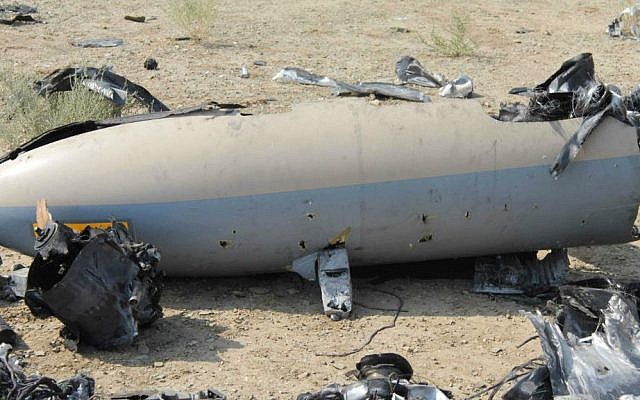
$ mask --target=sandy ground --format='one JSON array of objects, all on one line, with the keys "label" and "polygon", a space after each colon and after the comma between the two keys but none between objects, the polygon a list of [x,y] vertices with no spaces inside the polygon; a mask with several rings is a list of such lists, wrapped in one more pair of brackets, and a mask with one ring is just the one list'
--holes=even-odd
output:
[{"label": "sandy ground", "polygon": [[[405,53],[417,57],[428,68],[451,77],[462,71],[474,78],[478,99],[488,111],[495,111],[501,101],[514,100],[505,94],[513,86],[531,86],[546,79],[565,59],[585,50],[593,53],[599,78],[629,90],[638,80],[639,44],[635,41],[611,40],[603,33],[609,20],[626,5],[620,1],[487,1],[480,2],[392,1],[301,1],[288,3],[260,1],[212,1],[219,13],[210,38],[201,43],[172,40],[179,34],[158,3],[151,1],[69,2],[35,1],[45,24],[16,27],[1,26],[3,61],[18,71],[44,73],[70,64],[112,65],[115,71],[142,85],[172,108],[210,101],[247,103],[251,112],[281,111],[298,102],[327,98],[328,89],[279,84],[270,79],[282,66],[296,66],[344,80],[394,81],[394,62]],[[517,311],[533,308],[520,300],[472,294],[469,279],[423,279],[415,272],[405,271],[380,283],[362,275],[354,280],[356,301],[364,305],[393,308],[398,301],[376,290],[390,290],[403,298],[407,312],[400,316],[396,328],[383,331],[363,352],[344,358],[317,356],[318,352],[347,350],[359,344],[370,331],[391,321],[393,313],[356,306],[351,319],[335,323],[322,316],[319,289],[293,275],[207,280],[168,280],[162,300],[166,317],[141,334],[135,347],[114,351],[98,351],[82,347],[76,354],[63,347],[57,334],[61,324],[54,320],[36,320],[22,304],[0,303],[0,314],[15,326],[23,341],[16,352],[26,358],[28,370],[62,378],[86,369],[96,378],[100,394],[155,387],[192,391],[209,386],[220,388],[232,398],[286,399],[333,382],[350,382],[345,375],[365,353],[394,351],[406,356],[413,364],[417,377],[449,389],[460,399],[497,380],[516,365],[541,353],[535,341],[519,349],[515,347],[533,334],[533,328]],[[639,278],[640,242],[628,244],[570,250],[573,274],[595,273]],[[432,31],[442,32],[454,10],[469,15],[469,33],[478,46],[473,56],[452,59],[440,56],[427,45]],[[76,49],[69,45],[71,39],[123,37],[125,46],[108,49]],[[0,249],[5,274],[15,262],[29,263],[28,258]],[[141,64],[150,55],[161,63],[158,71],[146,71]],[[125,14],[157,17],[143,24],[123,20]],[[250,79],[239,78],[242,63],[250,65]],[[252,66],[254,59],[267,61],[265,67]],[[521,26],[530,30],[525,34],[515,33]]]}]

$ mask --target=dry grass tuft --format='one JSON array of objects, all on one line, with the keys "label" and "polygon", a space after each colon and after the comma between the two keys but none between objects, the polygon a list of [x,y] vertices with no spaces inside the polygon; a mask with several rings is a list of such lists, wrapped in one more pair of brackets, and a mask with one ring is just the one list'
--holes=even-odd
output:
[{"label": "dry grass tuft", "polygon": [[468,22],[468,17],[458,14],[454,14],[451,19],[450,27],[447,31],[447,36],[443,36],[435,32],[432,32],[431,39],[431,45],[435,51],[442,55],[449,57],[456,57],[472,55],[475,49],[475,45],[471,39],[467,37],[468,32],[467,28]]},{"label": "dry grass tuft", "polygon": [[4,146],[14,147],[50,129],[74,122],[112,118],[121,115],[123,111],[128,105],[122,108],[118,107],[101,96],[78,83],[71,91],[51,94],[44,96],[39,96],[33,88],[35,77],[23,74],[18,74],[6,69],[0,69],[0,139]]},{"label": "dry grass tuft", "polygon": [[190,38],[200,41],[209,37],[215,21],[216,13],[216,4],[215,0],[177,0],[173,1],[169,1],[167,5],[167,14],[182,32],[180,33],[188,34]]}]

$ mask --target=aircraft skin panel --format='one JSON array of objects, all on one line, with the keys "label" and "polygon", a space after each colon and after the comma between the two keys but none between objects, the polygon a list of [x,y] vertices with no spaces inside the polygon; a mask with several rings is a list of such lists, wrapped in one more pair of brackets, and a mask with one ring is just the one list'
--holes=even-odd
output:
[{"label": "aircraft skin panel", "polygon": [[[283,271],[295,259],[325,247],[330,239],[350,227],[347,245],[352,266],[408,262],[495,254],[543,249],[624,242],[632,240],[631,234],[640,201],[640,155],[618,157],[576,161],[557,179],[550,178],[547,165],[411,179],[188,201],[152,202],[141,204],[62,205],[50,204],[50,210],[58,221],[73,223],[104,221],[113,218],[127,221],[135,236],[160,247],[162,254],[161,268],[172,276],[219,276]],[[0,207],[0,244],[27,253],[33,253],[35,206],[17,207]]]},{"label": "aircraft skin panel", "polygon": [[[173,118],[132,123],[89,132],[46,145],[21,154],[15,159],[0,163],[0,206],[31,206],[38,198],[46,198],[51,206],[118,204],[141,204],[214,199],[410,180],[538,166],[549,167],[562,146],[579,125],[577,120],[531,123],[500,122],[486,115],[477,102],[470,101],[374,106],[360,100],[301,105],[289,113],[252,116],[232,116],[212,118],[202,116]],[[635,129],[609,117],[598,126],[576,160],[594,160],[638,154]]]}]

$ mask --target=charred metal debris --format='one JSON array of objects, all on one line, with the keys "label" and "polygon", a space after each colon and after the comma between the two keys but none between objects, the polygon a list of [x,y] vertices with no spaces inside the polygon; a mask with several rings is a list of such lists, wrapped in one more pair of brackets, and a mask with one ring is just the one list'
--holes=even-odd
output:
[{"label": "charred metal debris", "polygon": [[147,243],[133,241],[123,223],[115,222],[107,229],[87,227],[80,233],[76,233],[65,225],[51,220],[41,229],[37,229],[35,248],[37,254],[29,270],[25,301],[32,314],[40,318],[55,317],[64,323],[63,336],[99,348],[130,345],[138,334],[138,327],[148,326],[163,316],[159,302],[161,291],[157,266],[160,260],[160,254],[157,248]]},{"label": "charred metal debris", "polygon": [[12,347],[6,343],[0,343],[0,398],[7,400],[87,400],[94,395],[95,383],[92,378],[82,373],[75,376],[67,380],[57,382],[54,379],[36,374],[32,375],[26,375],[23,371],[20,364],[20,360],[11,353]]},{"label": "charred metal debris", "polygon": [[70,68],[59,69],[54,71],[50,74],[35,83],[35,90],[42,95],[57,92],[70,91],[76,82],[95,92],[103,96],[118,106],[123,106],[126,102],[129,95],[139,101],[148,108],[150,112],[154,112],[169,111],[169,108],[147,91],[144,87],[140,86],[113,72],[109,68],[81,67],[68,67]]},{"label": "charred metal debris", "polygon": [[409,362],[402,356],[392,353],[365,355],[356,365],[356,371],[354,371],[358,381],[347,385],[332,384],[314,393],[310,392],[299,394],[297,400],[416,400],[448,400],[452,395],[428,383],[416,383],[412,382],[413,370]]},{"label": "charred metal debris", "polygon": [[515,368],[497,384],[470,397],[474,398],[491,391],[490,400],[496,395],[503,385],[510,381],[517,381],[501,398],[508,400],[540,400],[565,398],[598,400],[635,398],[640,395],[640,320],[638,316],[639,308],[640,282],[615,282],[601,277],[560,286],[556,299],[549,307],[555,316],[554,320],[548,322],[539,311],[525,313],[537,331],[544,357],[532,360]]},{"label": "charred metal debris", "polygon": [[19,359],[11,353],[12,347],[6,343],[0,343],[0,398],[4,400],[87,400],[97,398],[105,398],[111,400],[227,400],[226,395],[215,389],[211,388],[195,393],[186,393],[169,390],[153,390],[94,397],[95,393],[95,381],[87,373],[82,372],[67,380],[59,381],[38,374],[26,375],[23,370]]},{"label": "charred metal debris", "polygon": [[15,25],[35,23],[39,23],[40,21],[34,18],[32,14],[37,14],[37,8],[22,4],[14,4],[0,4],[0,24],[7,25]]},{"label": "charred metal debris", "polygon": [[595,128],[609,115],[624,123],[635,127],[638,135],[638,145],[640,149],[640,84],[627,95],[622,95],[620,89],[614,85],[604,84],[596,80],[592,55],[588,53],[582,53],[564,62],[560,68],[544,82],[531,89],[523,88],[514,88],[509,93],[530,97],[527,105],[516,103],[502,105],[498,118],[502,121],[523,122],[550,121],[572,118],[582,118],[581,125],[565,144],[550,167],[550,174],[555,177],[562,173],[575,158]]},{"label": "charred metal debris", "polygon": [[328,87],[333,89],[332,94],[336,96],[365,96],[374,95],[384,98],[394,98],[418,102],[431,102],[430,97],[418,90],[405,86],[406,83],[433,88],[440,88],[439,94],[444,97],[461,98],[470,97],[473,90],[473,84],[471,78],[464,74],[452,81],[447,81],[441,74],[432,74],[426,71],[418,61],[412,57],[404,56],[396,64],[396,76],[403,83],[399,85],[390,83],[374,82],[359,82],[352,84],[347,83],[324,76],[315,74],[296,67],[285,67],[274,76],[273,80],[284,82]]}]

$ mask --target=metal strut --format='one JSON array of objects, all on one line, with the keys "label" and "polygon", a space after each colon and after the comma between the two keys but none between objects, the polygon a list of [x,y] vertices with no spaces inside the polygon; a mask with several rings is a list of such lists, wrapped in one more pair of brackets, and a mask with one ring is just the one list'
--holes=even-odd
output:
[{"label": "metal strut", "polygon": [[317,279],[321,290],[324,313],[329,316],[332,320],[338,320],[346,318],[350,315],[352,307],[352,288],[350,271],[347,250],[343,247],[327,248],[298,259],[293,262],[293,270],[304,278],[312,281]]}]

